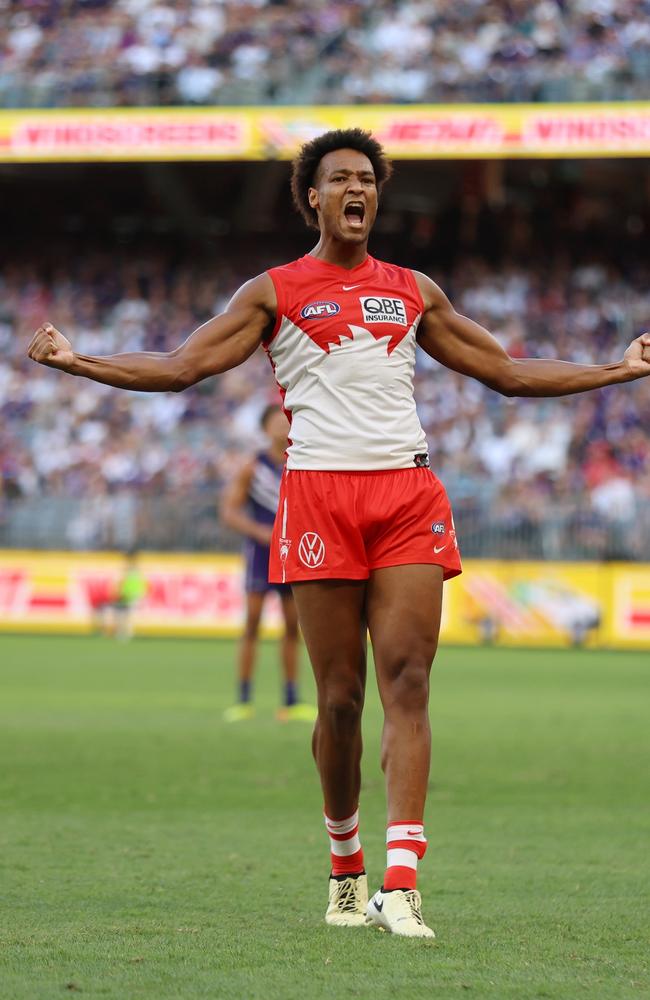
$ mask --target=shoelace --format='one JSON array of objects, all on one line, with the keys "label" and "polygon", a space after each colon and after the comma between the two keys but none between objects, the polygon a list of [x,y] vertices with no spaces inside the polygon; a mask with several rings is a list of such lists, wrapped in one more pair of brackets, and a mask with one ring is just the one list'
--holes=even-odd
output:
[{"label": "shoelace", "polygon": [[358,909],[357,884],[358,880],[354,879],[347,879],[339,883],[337,891],[336,906],[342,912],[356,912]]},{"label": "shoelace", "polygon": [[424,926],[423,918],[421,912],[421,904],[418,898],[416,891],[412,890],[407,890],[403,892],[410,909],[413,917],[419,925]]}]

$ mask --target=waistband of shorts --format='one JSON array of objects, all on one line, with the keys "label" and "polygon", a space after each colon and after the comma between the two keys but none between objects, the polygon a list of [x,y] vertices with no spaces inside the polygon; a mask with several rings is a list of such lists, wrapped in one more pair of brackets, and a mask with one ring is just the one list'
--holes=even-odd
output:
[{"label": "waistband of shorts", "polygon": [[353,477],[394,476],[406,473],[426,473],[436,476],[431,468],[427,466],[410,466],[408,467],[387,469],[365,470],[327,469],[285,469],[286,473],[306,475],[328,475],[339,476],[348,478]]}]

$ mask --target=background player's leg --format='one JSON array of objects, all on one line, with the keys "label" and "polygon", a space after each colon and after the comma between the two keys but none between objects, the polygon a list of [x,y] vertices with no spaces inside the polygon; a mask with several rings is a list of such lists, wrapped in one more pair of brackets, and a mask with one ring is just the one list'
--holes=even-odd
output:
[{"label": "background player's leg", "polygon": [[251,683],[254,671],[257,648],[257,642],[265,594],[261,592],[248,592],[246,596],[246,615],[244,629],[240,644],[238,662],[238,678],[240,685]]},{"label": "background player's leg", "polygon": [[430,729],[428,713],[429,672],[437,647],[441,613],[443,578],[442,567],[428,565],[387,567],[373,572],[368,583],[367,612],[379,690],[385,717],[382,741],[382,764],[386,777],[389,823],[403,820],[422,821],[430,763]]},{"label": "background player's leg", "polygon": [[254,708],[251,704],[251,687],[254,670],[257,647],[257,639],[265,595],[263,592],[252,591],[246,593],[246,615],[243,633],[239,643],[237,665],[237,700],[236,704],[227,709],[224,715],[225,721],[232,722],[244,721],[251,718],[254,712]]},{"label": "background player's leg", "polygon": [[296,605],[291,590],[283,590],[280,594],[284,621],[284,630],[280,647],[283,672],[284,692],[284,703],[277,713],[278,721],[297,721],[313,723],[317,715],[316,706],[300,701],[298,687],[299,657],[299,639],[298,616]]},{"label": "background player's leg", "polygon": [[298,616],[295,601],[291,593],[281,595],[281,602],[284,621],[284,631],[281,641],[281,656],[284,679],[286,683],[296,685],[298,677],[298,659],[299,641]]},{"label": "background player's leg", "polygon": [[334,819],[348,818],[357,809],[360,789],[361,731],[361,713],[365,694],[366,656],[365,582],[328,580],[293,584],[300,624],[312,665],[318,691],[318,718],[315,727],[312,746],[322,785],[326,815]]}]

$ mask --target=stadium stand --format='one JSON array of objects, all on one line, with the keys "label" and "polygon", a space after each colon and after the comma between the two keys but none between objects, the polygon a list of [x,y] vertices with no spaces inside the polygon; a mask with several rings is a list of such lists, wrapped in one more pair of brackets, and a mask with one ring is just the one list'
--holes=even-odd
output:
[{"label": "stadium stand", "polygon": [[647,0],[494,0],[286,0],[186,0],[178,5],[155,0],[7,0],[0,11],[0,107],[24,107],[245,104],[626,100],[646,98],[650,62],[650,5]]}]

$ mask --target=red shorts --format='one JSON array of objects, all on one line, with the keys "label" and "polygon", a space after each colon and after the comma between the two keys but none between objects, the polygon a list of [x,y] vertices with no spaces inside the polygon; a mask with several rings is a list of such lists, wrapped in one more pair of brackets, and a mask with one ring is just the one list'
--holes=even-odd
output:
[{"label": "red shorts", "polygon": [[444,487],[428,468],[410,468],[403,470],[344,472],[285,470],[282,480],[278,512],[274,525],[269,564],[269,580],[273,583],[326,579],[368,579],[371,570],[405,564],[431,564],[443,566],[445,580],[458,575],[462,570],[451,509]]}]

